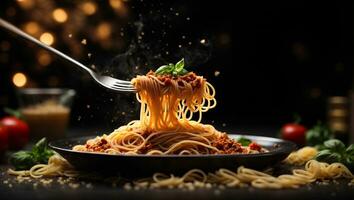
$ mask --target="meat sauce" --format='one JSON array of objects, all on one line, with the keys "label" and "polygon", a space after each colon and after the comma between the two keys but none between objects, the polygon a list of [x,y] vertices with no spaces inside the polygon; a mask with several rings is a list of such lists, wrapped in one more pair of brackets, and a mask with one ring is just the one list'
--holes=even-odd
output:
[{"label": "meat sauce", "polygon": [[[226,135],[224,135],[212,142],[212,146],[216,147],[220,152],[217,152],[219,154],[228,154],[245,153],[249,153],[249,150],[257,151],[259,152],[263,152],[261,145],[257,144],[258,143],[253,142],[248,145],[248,148],[243,146],[235,140],[230,138]],[[211,152],[215,154],[216,152]]]},{"label": "meat sauce", "polygon": [[109,145],[107,140],[103,138],[101,140],[91,145],[86,143],[86,145],[85,146],[88,151],[97,152],[103,152],[108,149],[112,147]]},{"label": "meat sauce", "polygon": [[[247,148],[241,146],[241,144],[225,135],[224,135],[219,138],[215,140],[211,143],[211,145],[219,150],[219,152],[213,151],[211,151],[211,154],[231,154],[244,153],[248,153]],[[108,143],[106,139],[103,138],[97,142],[93,144],[86,144],[85,146],[88,151],[95,152],[103,152],[111,147]],[[254,151],[263,152],[262,149],[261,145],[258,144],[254,142],[252,142],[252,143],[248,145],[249,149]],[[153,146],[151,144],[147,144],[139,150],[139,153],[144,154],[148,152]]]},{"label": "meat sauce", "polygon": [[178,85],[182,87],[184,86],[184,83],[182,82],[186,82],[190,84],[191,84],[192,88],[200,88],[201,86],[202,77],[198,77],[194,72],[190,72],[184,75],[180,76],[175,76],[167,74],[161,75],[156,75],[155,72],[151,71],[150,70],[147,74],[147,76],[151,75],[157,77],[159,81],[163,82],[165,85],[166,86],[170,85],[172,80],[177,81]]}]

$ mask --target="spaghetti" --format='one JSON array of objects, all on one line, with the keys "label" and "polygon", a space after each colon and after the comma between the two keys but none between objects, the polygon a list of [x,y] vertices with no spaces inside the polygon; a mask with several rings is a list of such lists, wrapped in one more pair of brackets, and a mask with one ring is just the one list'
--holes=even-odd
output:
[{"label": "spaghetti", "polygon": [[292,165],[302,165],[306,163],[308,161],[312,159],[316,156],[318,152],[316,148],[312,147],[304,147],[296,151],[291,153],[284,162],[285,162]]},{"label": "spaghetti", "polygon": [[[146,76],[138,76],[131,81],[137,91],[136,98],[141,103],[140,116],[140,120],[133,121],[128,124],[117,129],[110,134],[101,136],[87,141],[86,144],[74,146],[72,150],[95,152],[101,152],[113,154],[136,154],[159,155],[177,154],[178,155],[201,154],[218,154],[251,153],[264,152],[266,150],[254,144],[248,147],[243,147],[224,133],[217,131],[213,126],[209,125],[201,124],[202,114],[203,113],[216,106],[215,93],[214,87],[201,76],[196,76],[192,71],[182,76],[162,75],[158,75],[154,72],[150,71]],[[197,113],[197,121],[193,120]]]},{"label": "spaghetti", "polygon": [[49,159],[47,164],[40,164],[34,165],[31,169],[27,170],[16,171],[11,169],[8,170],[8,174],[12,175],[21,176],[29,176],[33,178],[42,178],[43,176],[47,177],[52,176],[59,176],[74,177],[78,175],[78,172],[74,170],[72,166],[63,158],[60,155],[56,154],[52,156]]},{"label": "spaghetti", "polygon": [[[137,98],[141,105],[140,120],[133,121],[128,124],[117,129],[109,135],[103,135],[87,141],[86,144],[74,146],[73,149],[78,151],[101,152],[113,154],[131,154],[164,155],[175,154],[180,155],[199,154],[257,153],[267,151],[257,144],[253,143],[246,147],[231,139],[224,133],[217,131],[213,126],[201,124],[202,113],[216,106],[215,89],[204,78],[193,73],[188,73],[182,76],[158,75],[152,71],[145,76],[137,76],[132,82],[138,91]],[[291,174],[286,174],[276,177],[264,172],[239,166],[235,172],[228,169],[220,169],[213,173],[207,173],[198,169],[192,169],[180,177],[156,173],[150,178],[136,181],[125,185],[126,189],[133,188],[186,188],[192,190],[199,187],[208,188],[214,185],[233,187],[248,185],[259,188],[296,188],[306,184],[312,183],[320,179],[354,178],[353,174],[342,163],[324,163],[312,160],[317,153],[316,148],[306,147],[289,155],[285,162],[294,165],[300,165],[305,164],[304,169],[294,169]],[[26,171],[18,171],[8,170],[9,174],[20,176],[30,176],[34,178],[40,178],[44,176],[78,176],[78,172],[74,171],[70,164],[58,155],[54,155],[49,159],[48,164],[39,164]],[[193,120],[194,114],[198,114],[197,121]]]},{"label": "spaghetti", "polygon": [[[206,173],[197,169],[190,170],[181,177],[177,177],[173,175],[167,175],[159,173],[155,173],[152,178],[139,180],[135,182],[126,184],[124,189],[137,188],[183,188],[191,190],[198,188],[208,188],[214,185],[220,185],[228,187],[240,187],[250,185],[257,188],[273,189],[292,188],[297,188],[301,186],[315,182],[316,180],[333,179],[343,178],[352,179],[350,183],[354,182],[354,176],[347,167],[340,163],[335,163],[329,164],[310,159],[306,161],[304,169],[296,169],[292,171],[292,174],[286,174],[276,177],[264,172],[259,171],[243,167],[243,166],[238,167],[237,171],[235,172],[228,169],[220,169],[214,173]],[[307,153],[303,153],[309,149],[297,151],[298,157],[303,157],[302,160],[309,158]],[[285,161],[289,160],[290,155]]]},{"label": "spaghetti", "polygon": [[[194,169],[190,170],[181,177],[159,173],[156,173],[150,178],[141,179],[131,183],[126,183],[123,187],[128,190],[132,188],[139,189],[171,188],[177,188],[193,190],[197,188],[209,188],[217,186],[222,187],[241,187],[250,185],[257,188],[273,189],[290,188],[297,188],[301,186],[315,182],[316,180],[333,179],[343,178],[352,179],[349,185],[354,184],[354,176],[347,167],[340,163],[333,163],[331,164],[319,162],[315,160],[307,160],[304,169],[296,169],[292,171],[292,174],[286,174],[276,177],[264,172],[251,169],[240,166],[235,172],[228,169],[220,169],[213,173],[207,173],[198,169]],[[56,154],[49,159],[48,164],[40,164],[33,166],[30,170],[16,171],[9,169],[8,173],[12,175],[16,175],[20,177],[25,177],[29,176],[33,178],[52,177],[56,176],[75,177],[79,176],[80,174],[72,168],[70,164],[63,158]],[[308,156],[301,150],[295,153],[304,160]],[[289,156],[285,161],[289,160]]]}]

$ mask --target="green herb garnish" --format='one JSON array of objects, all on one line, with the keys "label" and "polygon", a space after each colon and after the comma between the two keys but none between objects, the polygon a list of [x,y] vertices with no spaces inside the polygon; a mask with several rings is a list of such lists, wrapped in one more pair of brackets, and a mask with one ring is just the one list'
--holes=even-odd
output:
[{"label": "green herb garnish", "polygon": [[321,145],[326,141],[334,137],[328,127],[324,125],[320,122],[318,122],[314,127],[306,132],[306,141],[307,145],[312,146]]},{"label": "green herb garnish", "polygon": [[175,64],[171,63],[167,65],[164,65],[158,68],[155,72],[155,74],[160,75],[164,75],[169,74],[174,76],[178,76],[187,74],[189,72],[184,68],[185,64],[184,59],[183,57],[180,61]]},{"label": "green herb garnish", "polygon": [[54,153],[55,152],[49,149],[48,150],[46,138],[42,138],[41,140],[36,143],[33,147],[31,151],[20,151],[15,153],[11,155],[10,159],[10,163],[14,166],[16,170],[26,170],[37,164],[46,164],[48,161],[49,157],[53,155]]},{"label": "green herb garnish", "polygon": [[247,146],[253,142],[251,140],[244,137],[240,137],[237,141],[239,143],[243,146]]},{"label": "green herb garnish", "polygon": [[316,157],[316,160],[329,163],[339,162],[344,164],[345,165],[349,168],[354,168],[354,144],[352,144],[346,148],[344,144],[339,140],[335,139],[331,139],[329,140],[328,140],[323,143],[322,150],[319,151]]}]

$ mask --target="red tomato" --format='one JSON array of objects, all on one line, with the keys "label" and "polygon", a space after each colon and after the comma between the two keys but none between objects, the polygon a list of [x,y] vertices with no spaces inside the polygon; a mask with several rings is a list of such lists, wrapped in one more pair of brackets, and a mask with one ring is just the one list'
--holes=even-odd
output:
[{"label": "red tomato", "polygon": [[6,127],[8,131],[9,147],[11,149],[19,149],[25,146],[27,143],[29,139],[29,128],[27,124],[23,121],[17,118],[13,117],[6,117],[0,120],[0,124],[1,124]]},{"label": "red tomato", "polygon": [[2,126],[0,126],[0,154],[4,153],[8,148],[8,131],[6,127]]},{"label": "red tomato", "polygon": [[290,123],[284,125],[281,130],[281,135],[283,139],[288,140],[300,145],[304,145],[305,143],[305,134],[307,129],[302,125],[294,123]]},{"label": "red tomato", "polygon": [[249,144],[250,149],[253,150],[260,151],[262,147],[258,144],[254,142],[253,142]]}]

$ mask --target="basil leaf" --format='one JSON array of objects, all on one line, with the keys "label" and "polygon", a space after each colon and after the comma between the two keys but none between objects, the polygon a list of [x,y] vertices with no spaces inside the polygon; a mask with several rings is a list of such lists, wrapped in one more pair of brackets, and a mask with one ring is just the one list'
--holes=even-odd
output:
[{"label": "basil leaf", "polygon": [[319,151],[325,150],[327,148],[322,144],[318,144],[320,145],[316,145],[315,148]]},{"label": "basil leaf", "polygon": [[324,149],[326,150],[323,150],[319,152],[318,153],[316,157],[316,160],[320,161],[324,161],[328,159],[328,157],[333,153],[328,149]]},{"label": "basil leaf", "polygon": [[179,73],[178,71],[178,75],[184,75],[188,73],[189,72],[185,69],[182,69]]},{"label": "basil leaf", "polygon": [[348,165],[354,165],[354,156],[347,156],[346,160],[345,160]]},{"label": "basil leaf", "polygon": [[330,139],[332,140],[328,140],[324,142],[324,146],[332,150],[333,151],[340,152],[344,152],[345,150],[345,146],[340,140],[336,139]]},{"label": "basil leaf", "polygon": [[40,153],[46,150],[47,144],[46,138],[43,138],[40,140],[33,146],[32,151],[36,154]]},{"label": "basil leaf", "polygon": [[306,132],[306,139],[307,145],[312,146],[318,145],[321,144],[327,140],[331,139],[332,135],[332,134],[328,128],[327,126],[323,125],[319,122],[318,124],[311,129]]},{"label": "basil leaf", "polygon": [[352,144],[346,149],[346,153],[350,155],[354,156],[354,144]]},{"label": "basil leaf", "polygon": [[32,153],[28,151],[20,151],[11,155],[9,162],[14,166],[16,170],[27,170],[29,169],[36,164],[37,164]]},{"label": "basil leaf", "polygon": [[164,66],[160,66],[155,72],[157,74],[163,74],[165,71],[166,73],[166,71],[169,67],[169,65],[162,65]]},{"label": "basil leaf", "polygon": [[178,73],[182,71],[184,67],[184,59],[183,57],[180,61],[175,64],[175,68],[174,71],[176,71]]},{"label": "basil leaf", "polygon": [[44,138],[39,141],[33,146],[32,151],[20,151],[11,155],[10,159],[10,163],[14,166],[16,170],[24,170],[29,169],[36,164],[43,164],[47,163],[49,158],[53,155],[54,155],[54,151],[51,150],[47,148],[47,143],[46,138]]},{"label": "basil leaf", "polygon": [[326,160],[326,162],[331,163],[337,162],[341,162],[341,158],[342,158],[341,154],[337,153],[333,153],[331,154],[330,154]]},{"label": "basil leaf", "polygon": [[32,152],[34,157],[36,161],[36,162],[41,163],[47,163],[48,160],[50,156],[51,156],[55,153],[53,151],[47,148],[47,143],[46,138],[42,138],[41,140],[36,143],[32,149]]},{"label": "basil leaf", "polygon": [[167,73],[172,73],[175,69],[175,65],[173,63],[169,63],[171,64],[168,64],[168,68],[166,70]]},{"label": "basil leaf", "polygon": [[249,139],[242,137],[241,137],[236,141],[239,143],[243,146],[247,146],[253,142]]},{"label": "basil leaf", "polygon": [[183,57],[180,61],[175,64],[171,63],[167,64],[169,65],[164,65],[158,68],[155,72],[155,74],[160,75],[166,74],[170,74],[175,76],[180,75],[184,75],[188,73],[188,71],[184,69],[184,59]]},{"label": "basil leaf", "polygon": [[43,152],[40,152],[42,153],[36,156],[36,161],[39,163],[47,163],[49,159],[53,154],[54,156],[54,152],[51,150],[47,149]]}]

